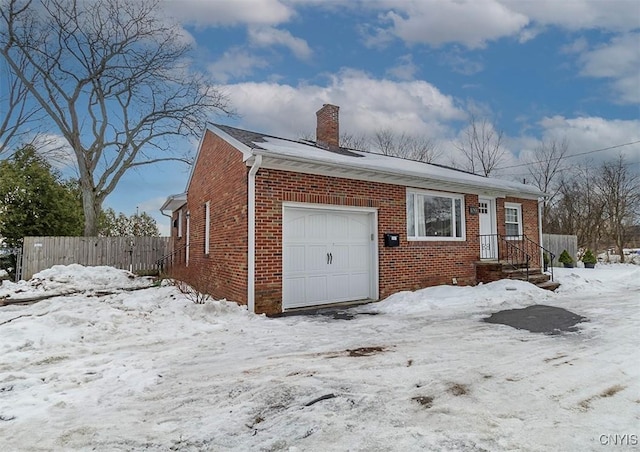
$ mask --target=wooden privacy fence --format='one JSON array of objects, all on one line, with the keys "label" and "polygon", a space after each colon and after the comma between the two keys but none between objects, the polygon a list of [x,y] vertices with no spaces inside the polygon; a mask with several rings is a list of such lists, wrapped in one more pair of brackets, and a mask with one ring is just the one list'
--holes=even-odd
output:
[{"label": "wooden privacy fence", "polygon": [[157,261],[171,252],[171,237],[25,237],[23,244],[21,279],[29,280],[35,273],[56,265],[80,264],[87,266],[107,266],[139,272],[151,271],[157,269]]},{"label": "wooden privacy fence", "polygon": [[570,256],[572,256],[575,262],[578,250],[577,241],[577,235],[543,234],[543,246],[547,249],[555,254],[554,266],[561,266],[558,261],[559,257],[563,250],[567,250]]}]

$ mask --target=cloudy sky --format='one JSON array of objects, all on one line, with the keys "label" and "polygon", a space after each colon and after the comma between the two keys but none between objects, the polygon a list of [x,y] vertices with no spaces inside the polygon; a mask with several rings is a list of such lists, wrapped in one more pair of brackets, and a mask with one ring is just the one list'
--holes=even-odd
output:
[{"label": "cloudy sky", "polygon": [[[448,164],[454,156],[453,142],[463,134],[470,114],[488,118],[496,129],[504,132],[507,155],[500,176],[521,179],[527,175],[521,159],[543,139],[566,138],[572,155],[640,140],[640,2],[634,0],[247,0],[166,0],[167,14],[181,22],[187,39],[194,41],[197,62],[227,95],[238,115],[234,118],[218,117],[212,121],[288,138],[314,134],[316,112],[325,102],[340,105],[341,132],[365,136],[383,128],[432,138],[443,152],[442,163]],[[106,205],[130,214],[139,208],[155,215],[166,234],[169,221],[156,211],[168,195],[185,191],[189,167],[166,163],[129,173],[115,192],[107,198]],[[640,143],[574,157],[568,162],[578,164],[588,157],[597,161],[623,154],[640,171]],[[195,152],[196,139],[189,150]]]}]

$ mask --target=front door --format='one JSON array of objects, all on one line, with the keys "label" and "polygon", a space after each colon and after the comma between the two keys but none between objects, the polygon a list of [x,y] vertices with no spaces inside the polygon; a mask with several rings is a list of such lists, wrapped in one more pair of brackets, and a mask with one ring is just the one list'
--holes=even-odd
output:
[{"label": "front door", "polygon": [[495,218],[495,199],[489,198],[479,198],[478,209],[479,220],[480,248],[480,258],[488,260],[497,259],[497,226]]}]

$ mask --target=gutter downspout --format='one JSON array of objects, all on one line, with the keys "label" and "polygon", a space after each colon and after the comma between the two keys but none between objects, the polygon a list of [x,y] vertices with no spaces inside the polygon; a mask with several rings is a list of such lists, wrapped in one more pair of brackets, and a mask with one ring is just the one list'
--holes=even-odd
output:
[{"label": "gutter downspout", "polygon": [[262,155],[256,155],[254,162],[248,173],[248,257],[247,303],[249,312],[255,312],[255,252],[256,248],[255,225],[255,202],[256,198],[255,187],[255,181],[256,175],[262,163]]},{"label": "gutter downspout", "polygon": [[[546,198],[538,198],[538,217],[539,239],[539,246],[542,247],[544,246],[543,242],[542,219],[542,208],[543,204],[546,200]],[[544,250],[540,254],[540,268],[544,269]]]}]

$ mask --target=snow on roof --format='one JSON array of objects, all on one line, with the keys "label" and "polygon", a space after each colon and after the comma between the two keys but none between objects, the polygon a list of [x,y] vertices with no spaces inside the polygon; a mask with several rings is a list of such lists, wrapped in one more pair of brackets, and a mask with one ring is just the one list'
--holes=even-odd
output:
[{"label": "snow on roof", "polygon": [[[436,183],[440,182],[459,189],[465,188],[472,192],[494,192],[501,195],[510,195],[531,198],[544,197],[544,193],[534,186],[506,180],[486,177],[437,164],[427,163],[365,151],[343,148],[323,148],[310,141],[296,141],[219,124],[209,123],[206,128],[239,150],[245,162],[255,155],[261,155],[285,160],[312,163],[360,171],[364,170],[382,175],[392,175],[398,178],[407,178],[407,186],[411,186],[411,181],[421,180]],[[168,197],[160,211],[170,210],[174,211],[186,202],[186,192]],[[187,185],[187,190],[193,174],[193,166]],[[198,151],[198,156],[202,146],[202,139]]]},{"label": "snow on roof", "polygon": [[369,152],[349,150],[348,152],[338,152],[299,142],[266,136],[261,136],[261,140],[253,143],[253,153],[326,164],[376,172],[452,183],[475,188],[493,189],[507,193],[540,197],[545,194],[533,186],[505,180],[486,177],[447,167]]}]

